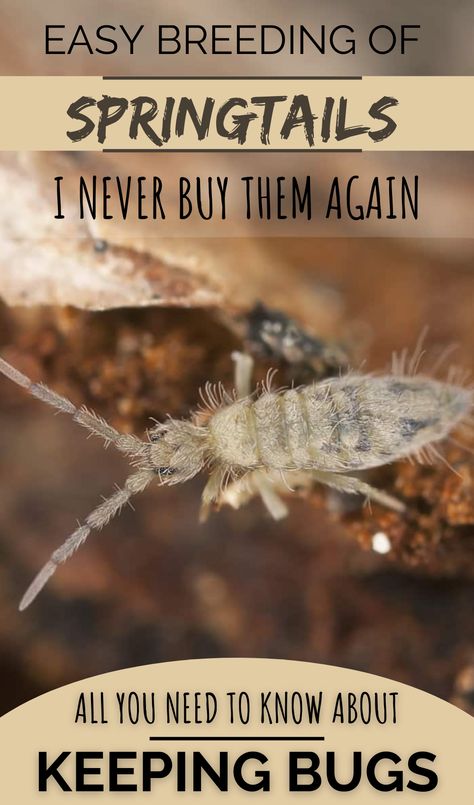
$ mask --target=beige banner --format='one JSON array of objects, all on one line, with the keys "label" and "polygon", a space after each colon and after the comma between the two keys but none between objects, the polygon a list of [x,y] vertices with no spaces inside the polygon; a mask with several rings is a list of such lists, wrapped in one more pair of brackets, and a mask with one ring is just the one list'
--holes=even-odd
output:
[{"label": "beige banner", "polygon": [[368,805],[396,797],[398,802],[468,805],[473,800],[472,763],[473,719],[448,703],[408,686],[368,674],[335,667],[290,661],[257,659],[212,659],[161,664],[129,669],[81,681],[39,697],[0,719],[0,791],[4,802],[28,805],[39,802],[58,803],[82,800],[86,791],[87,802],[180,802],[233,803],[248,802],[253,793],[277,803],[313,798],[326,804],[346,801]]},{"label": "beige banner", "polygon": [[[0,80],[0,94],[4,111],[0,133],[0,150],[28,151],[135,150],[214,150],[445,151],[473,151],[474,108],[470,100],[473,96],[474,76],[367,76],[360,78],[210,78],[139,78],[133,79],[78,76],[2,76]],[[195,110],[190,112],[187,98],[191,100]]]}]

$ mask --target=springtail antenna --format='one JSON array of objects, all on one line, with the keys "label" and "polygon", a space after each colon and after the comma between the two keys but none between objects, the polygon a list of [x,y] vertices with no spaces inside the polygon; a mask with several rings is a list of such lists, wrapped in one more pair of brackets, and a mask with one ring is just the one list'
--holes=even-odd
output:
[{"label": "springtail antenna", "polygon": [[30,605],[55,572],[58,566],[67,561],[87,539],[92,530],[99,531],[116,516],[133,495],[140,493],[147,487],[155,475],[153,470],[144,468],[139,470],[128,477],[123,488],[118,489],[115,493],[101,503],[86,517],[84,524],[79,526],[64,542],[59,548],[55,550],[48,561],[37,575],[27,590],[20,603],[18,610],[22,611]]},{"label": "springtail antenna", "polygon": [[58,410],[71,416],[73,420],[93,434],[103,439],[106,446],[112,443],[118,451],[130,456],[139,457],[145,455],[148,448],[147,444],[134,435],[128,434],[122,434],[102,418],[83,406],[78,408],[69,400],[53,391],[42,383],[34,383],[5,360],[0,357],[0,373],[28,391],[31,395]]},{"label": "springtail antenna", "polygon": [[[0,373],[29,392],[34,397],[71,416],[73,420],[93,434],[101,438],[106,446],[111,443],[122,453],[136,460],[139,469],[128,477],[123,488],[119,489],[91,512],[86,519],[84,525],[79,526],[53,554],[50,559],[33,581],[22,599],[19,607],[21,611],[28,607],[54,573],[57,567],[64,562],[85,542],[92,530],[99,530],[107,524],[134,495],[144,490],[154,477],[154,471],[146,465],[149,448],[147,443],[132,435],[120,433],[103,419],[84,407],[78,408],[69,400],[53,391],[41,383],[34,383],[27,377],[6,361],[0,357]],[[140,467],[140,459],[145,459],[144,466]]]}]

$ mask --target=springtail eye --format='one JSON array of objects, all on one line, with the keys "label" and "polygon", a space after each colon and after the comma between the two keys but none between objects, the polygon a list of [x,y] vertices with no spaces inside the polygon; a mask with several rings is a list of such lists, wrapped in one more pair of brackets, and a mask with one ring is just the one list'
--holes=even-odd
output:
[{"label": "springtail eye", "polygon": [[155,473],[161,476],[167,477],[171,476],[175,474],[176,470],[170,467],[158,467],[160,468],[155,468]]},{"label": "springtail eye", "polygon": [[151,442],[156,443],[160,441],[163,437],[165,435],[166,431],[165,429],[161,430],[157,430],[149,432],[149,437]]}]

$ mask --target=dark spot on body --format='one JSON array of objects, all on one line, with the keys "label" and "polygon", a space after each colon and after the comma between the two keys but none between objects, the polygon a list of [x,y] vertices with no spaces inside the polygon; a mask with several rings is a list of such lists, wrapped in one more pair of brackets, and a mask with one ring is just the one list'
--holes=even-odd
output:
[{"label": "dark spot on body", "polygon": [[392,381],[388,386],[390,392],[393,394],[398,396],[406,392],[408,386],[404,383],[399,381]]},{"label": "dark spot on body", "polygon": [[153,443],[158,443],[162,439],[166,432],[165,428],[157,426],[148,431],[149,440]]},{"label": "dark spot on body", "polygon": [[406,377],[406,381],[400,380],[391,380],[388,386],[389,391],[397,395],[409,392],[418,395],[428,394],[431,396],[433,393],[433,381],[429,380],[423,380],[419,377],[413,378],[407,375]]},{"label": "dark spot on body", "polygon": [[409,439],[415,435],[420,431],[438,424],[439,419],[435,418],[422,419],[406,418],[400,418],[399,423],[402,437],[405,439]]},{"label": "dark spot on body", "polygon": [[369,452],[371,449],[371,444],[367,432],[361,428],[359,439],[356,446],[356,450],[362,452]]},{"label": "dark spot on body", "polygon": [[104,253],[108,248],[108,243],[106,240],[102,239],[95,239],[93,244],[94,248],[94,250],[98,253]]},{"label": "dark spot on body", "polygon": [[161,476],[168,477],[172,476],[175,472],[175,469],[174,469],[170,467],[158,467],[154,468],[154,473]]}]

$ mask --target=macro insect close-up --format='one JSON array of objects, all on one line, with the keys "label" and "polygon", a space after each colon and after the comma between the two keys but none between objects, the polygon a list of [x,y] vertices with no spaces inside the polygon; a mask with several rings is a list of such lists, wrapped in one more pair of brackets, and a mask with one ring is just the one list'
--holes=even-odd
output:
[{"label": "macro insect close-up", "polygon": [[1,358],[0,372],[39,400],[72,417],[75,422],[126,456],[134,468],[123,486],[97,506],[53,554],[27,590],[19,607],[24,610],[35,598],[59,566],[72,556],[93,531],[102,529],[133,496],[143,491],[155,479],[161,485],[184,483],[205,469],[209,476],[202,495],[201,520],[206,519],[209,509],[228,501],[235,509],[254,496],[259,496],[272,517],[278,521],[289,512],[279,493],[318,482],[344,493],[357,494],[402,513],[405,503],[349,473],[367,470],[404,458],[430,461],[442,458],[435,445],[447,437],[456,426],[468,417],[473,401],[471,389],[462,386],[459,372],[452,373],[445,382],[416,373],[422,355],[420,345],[409,361],[406,353],[393,358],[392,374],[351,373],[293,388],[272,389],[273,371],[256,390],[252,388],[253,359],[247,354],[234,352],[235,380],[233,391],[227,392],[222,385],[207,384],[201,394],[203,405],[188,419],[177,420],[170,417],[149,430],[147,440],[119,432],[102,418],[84,407],[79,407],[41,383],[35,383]]},{"label": "macro insect close-up", "polygon": [[[0,622],[2,662],[21,684],[15,697],[5,692],[5,709],[53,686],[113,668],[192,656],[282,656],[358,668],[414,684],[469,708],[471,659],[474,498],[472,391],[468,374],[473,346],[470,269],[449,274],[442,262],[414,253],[410,258],[384,243],[321,241],[315,254],[312,242],[252,244],[244,240],[220,252],[225,297],[196,302],[196,285],[186,285],[174,267],[156,270],[156,260],[138,264],[132,279],[146,268],[160,302],[142,306],[133,295],[148,286],[127,286],[126,305],[119,283],[107,284],[110,265],[122,265],[125,253],[110,240],[105,250],[86,245],[81,267],[92,264],[103,286],[91,286],[85,299],[75,281],[72,297],[63,286],[71,275],[60,257],[55,298],[10,297],[0,310],[0,512],[3,618]],[[13,273],[7,289],[39,290],[24,269]],[[223,244],[206,245],[212,260]],[[15,659],[20,644],[22,660],[19,671]]]},{"label": "macro insect close-up", "polygon": [[289,802],[303,789],[336,801],[344,789],[365,805],[392,788],[413,799],[437,778],[433,798],[461,805],[470,798],[467,730],[474,714],[474,154],[467,99],[473,85],[473,1],[378,3],[296,3],[222,4],[157,3],[60,3],[29,3],[20,15],[15,0],[3,0],[0,84],[6,99],[0,146],[0,736],[5,735],[3,802],[28,805],[28,793],[95,790],[143,793],[152,788],[169,805],[177,794],[247,798],[249,788]]}]

